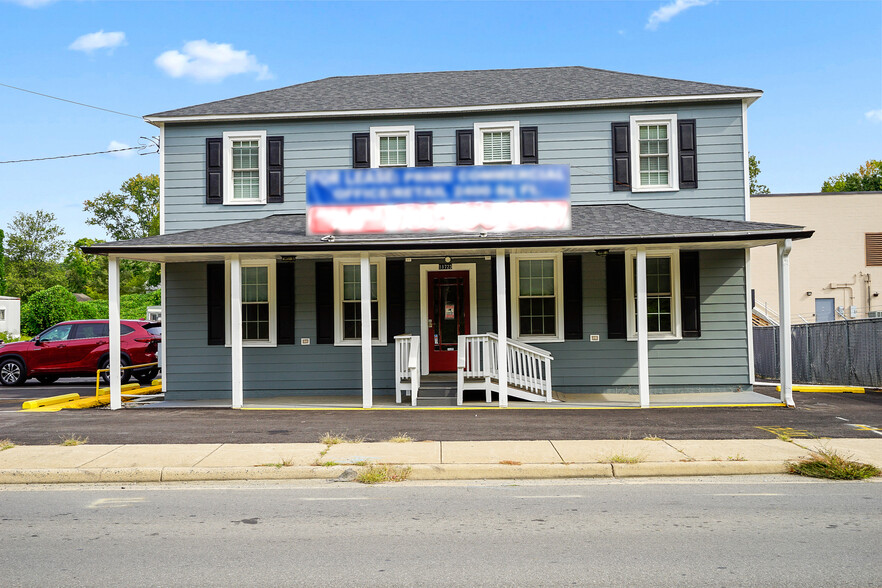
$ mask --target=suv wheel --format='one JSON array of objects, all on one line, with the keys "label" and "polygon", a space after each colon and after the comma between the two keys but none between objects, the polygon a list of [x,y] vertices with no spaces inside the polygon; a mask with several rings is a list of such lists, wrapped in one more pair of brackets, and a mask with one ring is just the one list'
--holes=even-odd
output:
[{"label": "suv wheel", "polygon": [[26,373],[25,368],[22,362],[13,358],[0,359],[0,384],[6,386],[19,385],[23,384],[26,379]]},{"label": "suv wheel", "polygon": [[[128,382],[131,377],[131,370],[121,370],[120,377],[120,383],[124,385]],[[102,383],[105,385],[109,385],[110,379],[110,372],[102,372],[101,375]],[[99,369],[108,369],[110,366],[109,356],[100,363]],[[130,365],[129,361],[125,357],[121,357],[120,360],[121,368]]]}]

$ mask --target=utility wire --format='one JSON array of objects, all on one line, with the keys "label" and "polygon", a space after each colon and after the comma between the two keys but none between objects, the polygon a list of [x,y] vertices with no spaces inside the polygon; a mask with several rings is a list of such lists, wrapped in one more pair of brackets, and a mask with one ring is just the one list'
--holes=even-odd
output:
[{"label": "utility wire", "polygon": [[118,152],[132,150],[142,150],[146,148],[146,145],[140,145],[138,146],[102,151],[78,154],[49,157],[29,159],[4,161],[0,161],[0,164],[5,164],[27,162],[51,160],[86,156]]},{"label": "utility wire", "polygon": [[90,105],[50,95],[2,83],[0,83],[1,86],[40,96],[65,102],[85,107],[107,112],[137,119],[142,120],[142,117],[104,108]]}]

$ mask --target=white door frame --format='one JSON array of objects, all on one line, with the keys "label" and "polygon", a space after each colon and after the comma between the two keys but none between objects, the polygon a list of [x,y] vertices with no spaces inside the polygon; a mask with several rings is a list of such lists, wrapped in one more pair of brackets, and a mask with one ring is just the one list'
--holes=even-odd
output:
[{"label": "white door frame", "polygon": [[439,263],[420,263],[420,333],[421,355],[421,374],[425,375],[429,373],[428,306],[428,290],[427,281],[429,272],[458,271],[469,271],[470,334],[477,334],[476,263],[453,263],[449,269],[438,269]]}]

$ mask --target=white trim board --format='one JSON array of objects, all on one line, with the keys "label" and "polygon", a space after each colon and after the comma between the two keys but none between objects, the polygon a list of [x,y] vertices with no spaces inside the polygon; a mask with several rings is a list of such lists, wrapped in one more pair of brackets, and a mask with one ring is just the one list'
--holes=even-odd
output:
[{"label": "white trim board", "polygon": [[157,115],[143,117],[146,122],[153,124],[168,122],[229,121],[278,119],[383,116],[500,111],[505,110],[527,110],[565,108],[594,107],[618,105],[648,104],[678,102],[697,102],[739,100],[745,100],[751,104],[762,96],[762,92],[746,92],[721,94],[645,97],[609,99],[597,99],[492,105],[438,107],[328,111],[289,112],[246,114],[163,116]]},{"label": "white trim board", "polygon": [[421,375],[429,374],[429,363],[428,356],[429,352],[428,329],[427,276],[428,272],[459,271],[469,271],[469,279],[470,329],[471,334],[477,334],[477,314],[476,263],[453,263],[451,268],[446,270],[438,269],[439,263],[420,263],[420,331]]}]

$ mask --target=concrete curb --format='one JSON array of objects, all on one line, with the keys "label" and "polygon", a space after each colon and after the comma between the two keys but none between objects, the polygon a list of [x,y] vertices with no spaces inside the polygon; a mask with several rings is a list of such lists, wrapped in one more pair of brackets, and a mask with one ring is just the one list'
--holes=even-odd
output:
[{"label": "concrete curb", "polygon": [[[419,464],[398,466],[410,468],[409,480],[543,479],[657,477],[778,474],[788,472],[787,464],[780,462],[695,461],[691,462],[650,462],[627,464],[584,463],[580,464],[530,464],[514,465],[492,464]],[[362,467],[341,465],[328,467],[310,466],[273,467],[260,466],[203,468],[195,467],[72,468],[16,469],[0,470],[0,484],[61,484],[68,483],[221,481],[315,479],[333,481],[349,468],[360,469]]]}]

